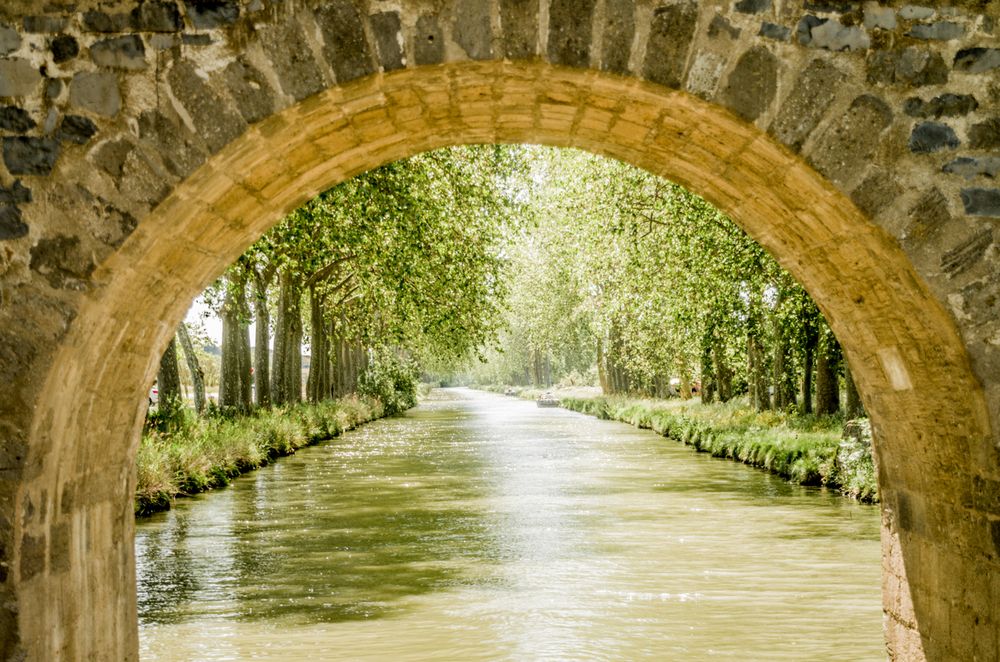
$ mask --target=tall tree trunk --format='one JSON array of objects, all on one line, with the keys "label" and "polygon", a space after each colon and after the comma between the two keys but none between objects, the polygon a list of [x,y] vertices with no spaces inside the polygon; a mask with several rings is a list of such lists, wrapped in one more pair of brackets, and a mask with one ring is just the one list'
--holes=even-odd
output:
[{"label": "tall tree trunk", "polygon": [[255,276],[254,281],[255,344],[254,351],[254,380],[256,405],[261,408],[269,408],[271,404],[271,382],[269,361],[270,323],[270,315],[267,299],[267,285],[261,278]]},{"label": "tall tree trunk", "polygon": [[237,332],[239,354],[240,388],[238,410],[244,414],[252,412],[253,390],[253,372],[249,330],[250,320],[250,311],[246,295],[247,285],[247,280],[245,276],[237,281],[238,290],[236,294],[236,298],[239,314]]},{"label": "tall tree trunk", "polygon": [[603,338],[597,338],[597,365],[599,384],[603,394],[607,394],[611,393],[607,365],[607,357],[605,356]]},{"label": "tall tree trunk", "polygon": [[706,404],[710,404],[714,402],[717,388],[716,376],[712,358],[712,342],[713,329],[710,328],[702,339],[701,346],[701,394],[702,402]]},{"label": "tall tree trunk", "polygon": [[845,413],[845,418],[849,420],[864,417],[867,415],[865,411],[848,363],[845,359],[843,364],[844,370],[844,378],[846,390]]},{"label": "tall tree trunk", "polygon": [[733,372],[726,360],[724,348],[716,341],[712,347],[712,360],[717,387],[718,398],[720,402],[727,402],[733,397]]},{"label": "tall tree trunk", "polygon": [[765,411],[771,408],[771,400],[768,388],[766,362],[763,345],[761,341],[754,331],[748,335],[748,369],[751,404],[756,411]]},{"label": "tall tree trunk", "polygon": [[779,321],[775,325],[775,344],[774,348],[772,378],[774,393],[774,409],[785,410],[796,405],[796,400],[793,367],[789,354],[787,335],[781,326]]},{"label": "tall tree trunk", "polygon": [[817,340],[817,335],[813,331],[808,331],[805,340],[803,350],[803,365],[802,398],[801,410],[803,414],[809,414],[813,413],[814,368]]},{"label": "tall tree trunk", "polygon": [[204,374],[201,368],[192,343],[186,324],[182,322],[178,327],[177,334],[190,372],[192,377],[192,385],[194,405],[196,413],[200,415],[203,412],[205,404],[205,397]]},{"label": "tall tree trunk", "polygon": [[302,345],[303,329],[300,311],[296,301],[295,309],[290,321],[290,330],[288,337],[286,364],[286,384],[288,402],[294,404],[302,402]]},{"label": "tall tree trunk", "polygon": [[180,389],[180,381],[175,339],[172,337],[161,359],[157,380],[158,396],[158,409],[163,419],[170,421],[180,412],[183,405]]},{"label": "tall tree trunk", "polygon": [[838,362],[836,341],[831,332],[825,329],[820,335],[816,365],[816,401],[815,412],[819,415],[830,415],[838,412],[840,403],[838,372]]},{"label": "tall tree trunk", "polygon": [[219,407],[228,412],[236,412],[241,410],[242,394],[243,387],[242,382],[243,374],[239,311],[233,283],[228,283],[226,295],[220,313],[222,324],[221,367],[219,397]]}]

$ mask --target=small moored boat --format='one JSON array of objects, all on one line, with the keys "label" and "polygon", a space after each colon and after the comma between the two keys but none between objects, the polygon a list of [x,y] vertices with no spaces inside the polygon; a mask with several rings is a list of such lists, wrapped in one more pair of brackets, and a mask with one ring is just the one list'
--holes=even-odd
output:
[{"label": "small moored boat", "polygon": [[536,401],[537,407],[558,407],[560,403],[559,399],[554,396],[551,392],[544,392]]}]

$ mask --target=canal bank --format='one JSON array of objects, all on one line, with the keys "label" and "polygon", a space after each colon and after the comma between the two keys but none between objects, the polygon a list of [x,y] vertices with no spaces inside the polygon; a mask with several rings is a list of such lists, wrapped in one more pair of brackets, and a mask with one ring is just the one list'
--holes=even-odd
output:
[{"label": "canal bank", "polygon": [[668,659],[682,662],[706,660],[883,659],[879,569],[879,518],[877,509],[731,462],[719,462],[632,426],[464,389],[440,389],[406,414],[373,422],[234,481],[230,488],[188,499],[137,524],[136,549],[142,659],[163,662],[234,660],[463,660]]},{"label": "canal bank", "polygon": [[[563,408],[602,419],[627,423],[642,429],[650,429],[663,436],[719,458],[734,460],[775,474],[797,484],[827,487],[865,503],[878,503],[876,474],[871,447],[871,433],[867,418],[843,423],[839,418],[808,416],[782,412],[755,412],[741,400],[705,405],[696,400],[666,400],[596,395],[588,389],[551,390]],[[536,400],[545,391],[530,388],[488,385],[475,387],[493,393],[505,393],[529,400]]]}]

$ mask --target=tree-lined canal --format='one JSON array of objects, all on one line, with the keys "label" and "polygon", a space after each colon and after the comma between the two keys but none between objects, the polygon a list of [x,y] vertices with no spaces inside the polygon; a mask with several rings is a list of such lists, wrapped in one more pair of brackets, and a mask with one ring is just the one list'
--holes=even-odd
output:
[{"label": "tree-lined canal", "polygon": [[712,459],[644,430],[489,394],[441,389],[406,416],[379,421],[242,478],[226,490],[179,502],[175,509],[139,523],[136,538],[140,632],[143,658],[148,660],[439,659],[713,659],[884,659],[881,624],[878,508],[861,505],[831,493],[796,486],[744,466]]}]

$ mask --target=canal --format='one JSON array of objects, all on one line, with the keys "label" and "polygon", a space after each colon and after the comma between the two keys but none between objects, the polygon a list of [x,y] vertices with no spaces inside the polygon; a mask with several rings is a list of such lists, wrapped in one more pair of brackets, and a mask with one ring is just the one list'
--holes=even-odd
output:
[{"label": "canal", "polygon": [[141,654],[144,660],[181,661],[207,660],[873,660],[884,659],[881,629],[879,511],[819,489],[800,487],[742,465],[714,459],[647,431],[558,409],[539,409],[529,402],[462,389],[440,389],[403,417],[378,421],[241,478],[225,490],[179,501],[174,509],[138,523],[136,541]]}]

